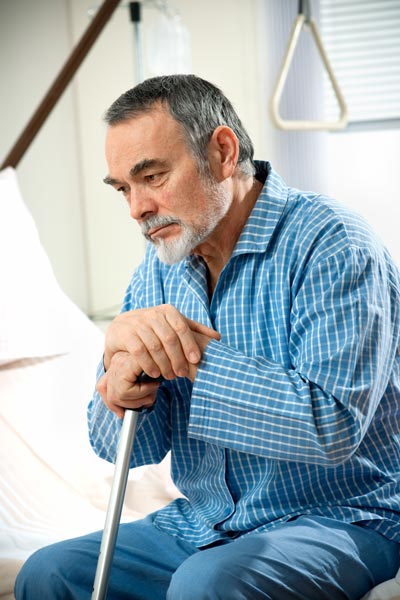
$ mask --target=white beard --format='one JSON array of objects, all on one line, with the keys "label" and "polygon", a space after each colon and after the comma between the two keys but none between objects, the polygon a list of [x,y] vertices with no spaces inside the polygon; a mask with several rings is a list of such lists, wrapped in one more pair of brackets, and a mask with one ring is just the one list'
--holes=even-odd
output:
[{"label": "white beard", "polygon": [[[211,180],[205,181],[205,188],[210,200],[205,210],[199,217],[199,224],[193,225],[185,223],[177,217],[169,216],[159,216],[155,215],[148,218],[141,225],[142,232],[146,239],[155,245],[158,258],[163,262],[167,264],[173,264],[180,261],[187,256],[200,244],[206,240],[215,229],[219,222],[225,215],[229,207],[230,199],[223,187]],[[147,234],[151,229],[164,226],[171,224],[175,224],[179,225],[181,229],[181,233],[170,240],[158,239],[154,240]]]},{"label": "white beard", "polygon": [[196,235],[192,228],[183,223],[179,223],[182,231],[179,235],[168,241],[163,239],[158,240],[157,243],[156,252],[159,259],[166,264],[173,264],[180,261],[191,253],[192,251],[202,240],[201,236]]}]

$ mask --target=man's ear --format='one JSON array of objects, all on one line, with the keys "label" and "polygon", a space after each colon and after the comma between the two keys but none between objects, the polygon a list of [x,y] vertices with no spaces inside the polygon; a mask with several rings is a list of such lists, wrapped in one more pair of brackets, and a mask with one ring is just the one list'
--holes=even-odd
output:
[{"label": "man's ear", "polygon": [[218,181],[222,181],[232,176],[237,164],[239,152],[239,144],[237,136],[230,127],[222,125],[215,129],[209,141],[208,152],[209,164],[212,172]]}]

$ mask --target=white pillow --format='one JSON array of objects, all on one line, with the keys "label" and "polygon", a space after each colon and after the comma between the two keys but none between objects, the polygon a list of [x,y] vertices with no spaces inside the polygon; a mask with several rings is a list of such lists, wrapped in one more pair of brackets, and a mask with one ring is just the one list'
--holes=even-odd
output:
[{"label": "white pillow", "polygon": [[0,413],[38,457],[54,470],[62,479],[87,496],[98,495],[97,483],[101,488],[104,483],[104,468],[111,466],[98,458],[90,447],[86,417],[87,405],[94,391],[96,368],[102,354],[104,345],[104,335],[78,308],[73,302],[69,300],[68,315],[72,344],[71,351],[58,356],[23,359],[0,367]]},{"label": "white pillow", "polygon": [[49,260],[41,244],[36,226],[21,196],[14,169],[7,168],[0,172],[0,272],[1,276],[0,295],[0,364],[10,362],[21,358],[51,356],[69,351],[71,342],[64,294],[57,283]]}]

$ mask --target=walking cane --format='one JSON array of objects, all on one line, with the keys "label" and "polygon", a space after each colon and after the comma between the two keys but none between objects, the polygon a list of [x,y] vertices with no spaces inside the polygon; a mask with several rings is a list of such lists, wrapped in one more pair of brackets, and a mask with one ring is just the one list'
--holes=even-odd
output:
[{"label": "walking cane", "polygon": [[[106,516],[105,524],[103,532],[91,600],[106,600],[111,567],[114,553],[119,524],[121,516],[129,471],[130,457],[136,432],[138,416],[142,409],[132,410],[126,408],[124,416],[118,444],[117,454],[113,479]],[[143,383],[151,381],[163,381],[162,377],[154,379],[142,372],[137,381],[139,383]]]}]

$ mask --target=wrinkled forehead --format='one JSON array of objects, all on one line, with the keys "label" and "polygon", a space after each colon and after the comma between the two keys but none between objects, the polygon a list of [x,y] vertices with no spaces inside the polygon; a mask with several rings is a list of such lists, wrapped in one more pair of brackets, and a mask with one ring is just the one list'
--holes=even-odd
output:
[{"label": "wrinkled forehead", "polygon": [[146,158],[163,157],[184,152],[192,154],[185,131],[182,125],[176,121],[169,111],[161,105],[156,105],[153,110],[149,110],[138,115],[108,126],[105,141],[105,150],[107,162],[112,164],[123,159],[124,155],[136,162]]},{"label": "wrinkled forehead", "polygon": [[109,172],[107,182],[120,181],[133,174],[132,168],[135,167],[135,175],[138,170],[142,171],[157,164],[169,165],[182,163],[189,159],[195,160],[187,144],[181,127],[171,115],[163,110],[154,110],[109,126],[106,133],[105,154]]}]

